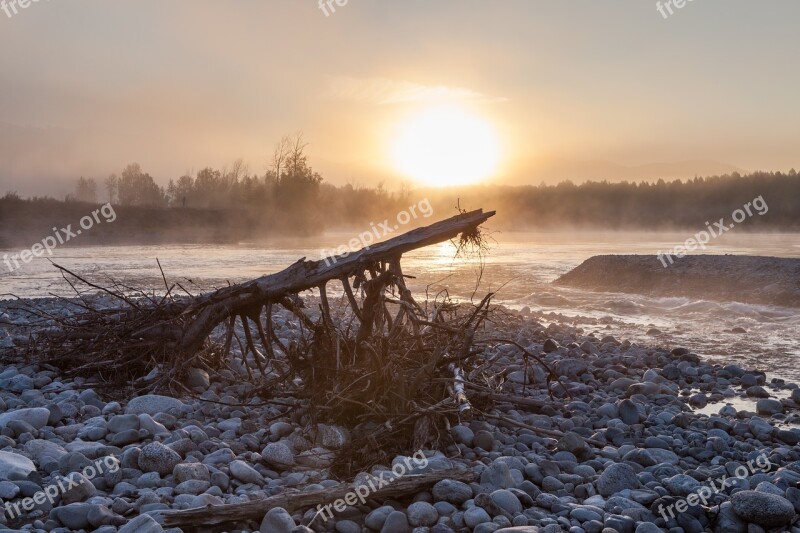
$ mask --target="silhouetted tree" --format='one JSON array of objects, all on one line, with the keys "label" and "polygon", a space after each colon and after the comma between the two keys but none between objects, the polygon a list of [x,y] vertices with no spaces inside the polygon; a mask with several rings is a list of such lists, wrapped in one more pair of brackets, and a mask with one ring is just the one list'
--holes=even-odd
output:
[{"label": "silhouetted tree", "polygon": [[136,162],[127,166],[123,171],[119,179],[118,189],[119,203],[125,206],[146,206],[153,207],[165,205],[166,201],[163,190],[158,186],[150,175],[142,172],[141,168]]},{"label": "silhouetted tree", "polygon": [[67,201],[74,201],[96,203],[97,201],[97,182],[92,178],[87,179],[83,177],[80,177],[76,184],[74,194],[67,196]]}]

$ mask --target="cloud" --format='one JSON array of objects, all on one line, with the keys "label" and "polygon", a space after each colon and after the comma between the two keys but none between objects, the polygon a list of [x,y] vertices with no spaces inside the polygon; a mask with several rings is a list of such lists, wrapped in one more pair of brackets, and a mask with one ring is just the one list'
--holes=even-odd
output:
[{"label": "cloud", "polygon": [[385,105],[424,102],[443,102],[462,101],[485,102],[504,102],[507,98],[493,97],[465,88],[459,87],[425,85],[407,81],[399,81],[383,78],[359,78],[340,76],[332,79],[329,84],[328,91],[329,97],[336,99],[364,102],[376,105]]}]

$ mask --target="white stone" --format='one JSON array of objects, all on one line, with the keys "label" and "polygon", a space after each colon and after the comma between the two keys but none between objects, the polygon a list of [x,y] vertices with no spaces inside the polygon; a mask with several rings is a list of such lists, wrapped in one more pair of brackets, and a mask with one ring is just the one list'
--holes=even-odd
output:
[{"label": "white stone", "polygon": [[46,425],[50,416],[50,412],[48,409],[39,407],[40,408],[25,408],[0,414],[0,427],[6,427],[10,421],[25,421],[36,429],[40,429]]},{"label": "white stone", "polygon": [[4,451],[0,451],[0,480],[9,480],[9,476],[16,474],[17,476],[26,477],[37,469],[34,464],[30,459],[19,454]]},{"label": "white stone", "polygon": [[171,397],[156,395],[144,395],[131,400],[126,407],[125,414],[148,414],[152,416],[161,413],[181,413],[184,409],[186,404],[179,400]]},{"label": "white stone", "polygon": [[260,473],[243,461],[240,460],[236,460],[231,462],[229,466],[231,474],[237,479],[245,483],[262,484],[264,481],[263,477]]}]

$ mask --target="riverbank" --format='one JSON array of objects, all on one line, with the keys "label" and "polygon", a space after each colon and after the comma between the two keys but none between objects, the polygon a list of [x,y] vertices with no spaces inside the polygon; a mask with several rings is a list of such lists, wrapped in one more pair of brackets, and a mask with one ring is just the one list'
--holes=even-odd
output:
[{"label": "riverbank", "polygon": [[771,257],[731,255],[690,255],[682,258],[674,257],[671,264],[668,259],[665,264],[658,256],[634,255],[604,255],[591,257],[575,268],[557,279],[554,283],[558,285],[595,291],[631,293],[653,296],[682,296],[719,301],[734,301],[746,303],[788,307],[800,307],[800,259]]},{"label": "riverbank", "polygon": [[[491,346],[484,357],[492,372],[501,378],[499,391],[518,401],[496,403],[485,415],[454,423],[440,450],[424,450],[428,471],[462,467],[475,476],[470,484],[448,479],[405,499],[350,504],[325,522],[313,509],[291,513],[276,508],[262,519],[233,524],[227,530],[258,530],[273,533],[321,531],[358,532],[465,531],[484,533],[517,527],[516,532],[600,531],[604,528],[641,533],[681,527],[684,531],[744,532],[751,528],[790,527],[800,509],[800,415],[800,388],[778,379],[768,380],[763,373],[698,357],[689,347],[646,346],[615,338],[609,329],[584,331],[565,324],[545,324],[524,311],[487,324],[486,336],[510,336],[544,359],[563,382],[549,385],[555,400],[549,399],[544,369],[526,361],[510,346]],[[353,428],[318,425],[292,408],[241,401],[255,390],[241,364],[213,373],[193,369],[188,385],[194,393],[174,398],[146,395],[132,399],[108,397],[101,389],[87,390],[82,380],[66,381],[51,366],[7,362],[0,373],[0,440],[0,488],[4,501],[18,501],[71,474],[73,481],[87,465],[109,455],[121,460],[121,468],[81,483],[67,495],[24,514],[13,525],[32,524],[35,530],[102,528],[102,532],[163,529],[164,511],[251,501],[290,491],[333,486],[330,459],[350,441]],[[1,314],[4,354],[28,341],[23,326],[31,319],[4,301]],[[692,496],[723,477],[730,482],[700,502]],[[405,459],[398,457],[369,471],[377,477]],[[64,308],[57,300],[40,300],[36,303],[52,313]],[[286,322],[278,334],[289,339],[300,334]],[[715,415],[701,414],[712,401],[721,401]],[[748,408],[725,406],[725,400],[749,401]],[[540,407],[524,407],[524,399],[542,402]],[[286,399],[300,409],[303,400]],[[757,471],[747,465],[766,464]]]}]

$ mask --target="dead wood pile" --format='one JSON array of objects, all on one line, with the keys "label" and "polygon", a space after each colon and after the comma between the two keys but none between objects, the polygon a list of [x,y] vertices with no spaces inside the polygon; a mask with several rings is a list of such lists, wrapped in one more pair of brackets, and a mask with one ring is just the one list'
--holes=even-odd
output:
[{"label": "dead wood pile", "polygon": [[[113,387],[130,395],[167,389],[180,393],[191,392],[181,384],[189,367],[200,367],[213,372],[236,359],[245,367],[262,400],[286,399],[287,404],[302,409],[311,421],[341,425],[353,430],[353,440],[338,454],[337,472],[344,477],[391,458],[396,452],[441,447],[451,424],[492,403],[496,391],[481,373],[489,366],[482,354],[489,343],[515,343],[501,339],[475,339],[490,313],[491,293],[474,305],[456,304],[446,296],[419,304],[407,286],[400,258],[409,251],[451,240],[461,248],[484,247],[480,226],[495,212],[470,211],[410,232],[352,254],[323,261],[301,260],[280,272],[195,297],[179,297],[165,279],[165,292],[161,297],[147,296],[118,284],[109,289],[92,283],[63,268],[62,273],[72,284],[104,292],[120,302],[115,308],[97,308],[88,297],[71,300],[80,310],[70,316],[45,316],[58,324],[35,336],[30,345],[29,358],[56,366],[67,376],[84,376],[95,388]],[[273,318],[278,307],[288,311],[303,335],[287,343],[278,336]],[[328,293],[330,284],[340,284],[347,313],[333,314]],[[312,289],[319,292],[318,309],[303,309],[301,293]],[[543,364],[538,356],[517,345],[526,362]],[[157,368],[159,379],[141,382]],[[528,399],[527,408],[536,409],[536,401]]]}]

